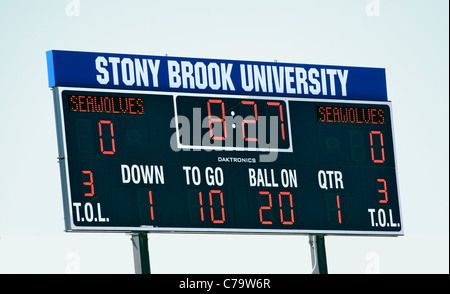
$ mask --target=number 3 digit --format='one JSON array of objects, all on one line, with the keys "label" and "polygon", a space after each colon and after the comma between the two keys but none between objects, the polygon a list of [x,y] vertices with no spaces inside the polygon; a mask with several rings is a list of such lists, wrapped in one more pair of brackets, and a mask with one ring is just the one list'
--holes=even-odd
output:
[{"label": "number 3 digit", "polygon": [[377,182],[382,183],[383,183],[383,189],[379,189],[378,192],[379,193],[384,194],[384,200],[379,200],[379,203],[386,203],[388,202],[388,198],[387,187],[386,180],[384,179],[377,179]]},{"label": "number 3 digit", "polygon": [[91,171],[87,170],[83,170],[82,173],[88,175],[89,175],[90,182],[83,182],[83,185],[88,186],[90,186],[90,191],[89,193],[85,193],[84,196],[88,197],[92,197],[94,194],[93,174]]}]

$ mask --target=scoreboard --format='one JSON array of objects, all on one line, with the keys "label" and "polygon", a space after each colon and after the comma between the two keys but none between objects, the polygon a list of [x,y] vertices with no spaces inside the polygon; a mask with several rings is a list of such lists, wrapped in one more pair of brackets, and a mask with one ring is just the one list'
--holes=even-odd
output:
[{"label": "scoreboard", "polygon": [[[387,99],[380,74],[384,76],[384,70],[357,68],[245,62],[201,59],[132,56],[116,54],[58,51],[48,51],[49,77],[54,97],[66,231],[269,233],[297,234],[402,235],[403,231],[397,180],[391,103]],[[373,96],[362,92],[366,81]]]}]

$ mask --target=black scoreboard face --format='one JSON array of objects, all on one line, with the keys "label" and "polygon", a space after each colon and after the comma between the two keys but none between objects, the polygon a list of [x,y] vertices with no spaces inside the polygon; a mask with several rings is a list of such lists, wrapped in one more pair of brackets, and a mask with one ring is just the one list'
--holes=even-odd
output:
[{"label": "black scoreboard face", "polygon": [[64,199],[66,231],[108,231],[274,233],[378,235],[402,235],[403,231],[398,193],[390,102],[355,101],[198,94],[65,88],[55,87],[54,92]]}]

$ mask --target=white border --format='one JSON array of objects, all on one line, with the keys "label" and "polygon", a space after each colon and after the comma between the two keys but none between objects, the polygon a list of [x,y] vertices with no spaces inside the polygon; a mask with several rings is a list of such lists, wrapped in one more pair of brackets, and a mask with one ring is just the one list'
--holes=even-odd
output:
[{"label": "white border", "polygon": [[[131,90],[90,88],[68,87],[55,87],[52,89],[57,91],[57,96],[55,101],[60,105],[55,105],[57,123],[62,127],[58,131],[58,144],[61,137],[63,146],[63,150],[59,150],[60,156],[63,156],[65,161],[65,171],[60,171],[65,173],[66,183],[62,183],[64,210],[70,214],[70,220],[65,214],[66,231],[73,232],[140,232],[138,231],[153,232],[198,233],[255,234],[283,234],[287,235],[291,234],[308,235],[335,235],[390,236],[404,236],[404,229],[399,191],[395,139],[393,125],[392,105],[390,101],[347,100],[338,99],[292,98],[244,96],[238,95],[215,95],[186,93]],[[85,91],[115,93],[123,93],[146,94],[173,96],[202,96],[231,98],[242,98],[281,100],[286,101],[287,111],[289,111],[289,101],[321,102],[332,103],[365,104],[382,105],[386,105],[390,108],[391,122],[391,128],[393,140],[395,167],[396,178],[401,230],[396,232],[392,231],[365,231],[331,230],[299,230],[277,229],[247,229],[225,228],[193,228],[165,227],[163,228],[150,226],[132,227],[108,227],[76,226],[73,222],[73,215],[72,202],[70,190],[70,184],[69,169],[67,157],[67,147],[65,134],[64,115],[62,99],[62,91]],[[292,137],[290,133],[290,141]]]},{"label": "white border", "polygon": [[[192,93],[179,95],[179,93],[172,93],[168,92],[168,95],[173,95],[174,103],[174,110],[176,122],[177,142],[177,147],[180,149],[209,150],[222,151],[246,151],[269,152],[293,152],[291,129],[289,106],[288,99],[279,97],[260,97],[222,94],[194,94]],[[237,99],[248,99],[249,97],[253,100],[267,100],[284,101],[286,105],[287,121],[289,132],[289,148],[281,149],[283,148],[270,148],[248,147],[238,147],[216,146],[204,146],[184,145],[179,141],[180,137],[178,126],[178,114],[176,105],[176,101],[179,96],[204,97],[219,98],[228,99],[226,98]]]}]

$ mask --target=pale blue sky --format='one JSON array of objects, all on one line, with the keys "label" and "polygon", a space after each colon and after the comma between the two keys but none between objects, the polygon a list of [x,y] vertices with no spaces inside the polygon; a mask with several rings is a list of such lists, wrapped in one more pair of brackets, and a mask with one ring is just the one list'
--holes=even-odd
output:
[{"label": "pale blue sky", "polygon": [[[449,20],[447,0],[388,0],[220,1],[195,1],[79,0],[79,9],[67,9],[72,0],[1,0],[0,5],[0,84],[2,91],[0,101],[0,273],[61,273],[74,271],[84,273],[134,273],[131,242],[126,234],[84,234],[64,233],[62,204],[52,94],[48,88],[45,51],[52,49],[141,54],[287,62],[386,68],[389,99],[393,105],[398,171],[405,236],[396,238],[368,237],[326,237],[329,273],[449,273],[449,113]],[[160,234],[150,236],[151,271],[158,273],[309,273],[311,268],[308,238],[304,236],[269,236]],[[278,256],[267,255],[267,248],[280,248]],[[371,16],[366,13],[367,4],[379,9]],[[215,254],[219,250],[223,252],[222,257]]]}]

